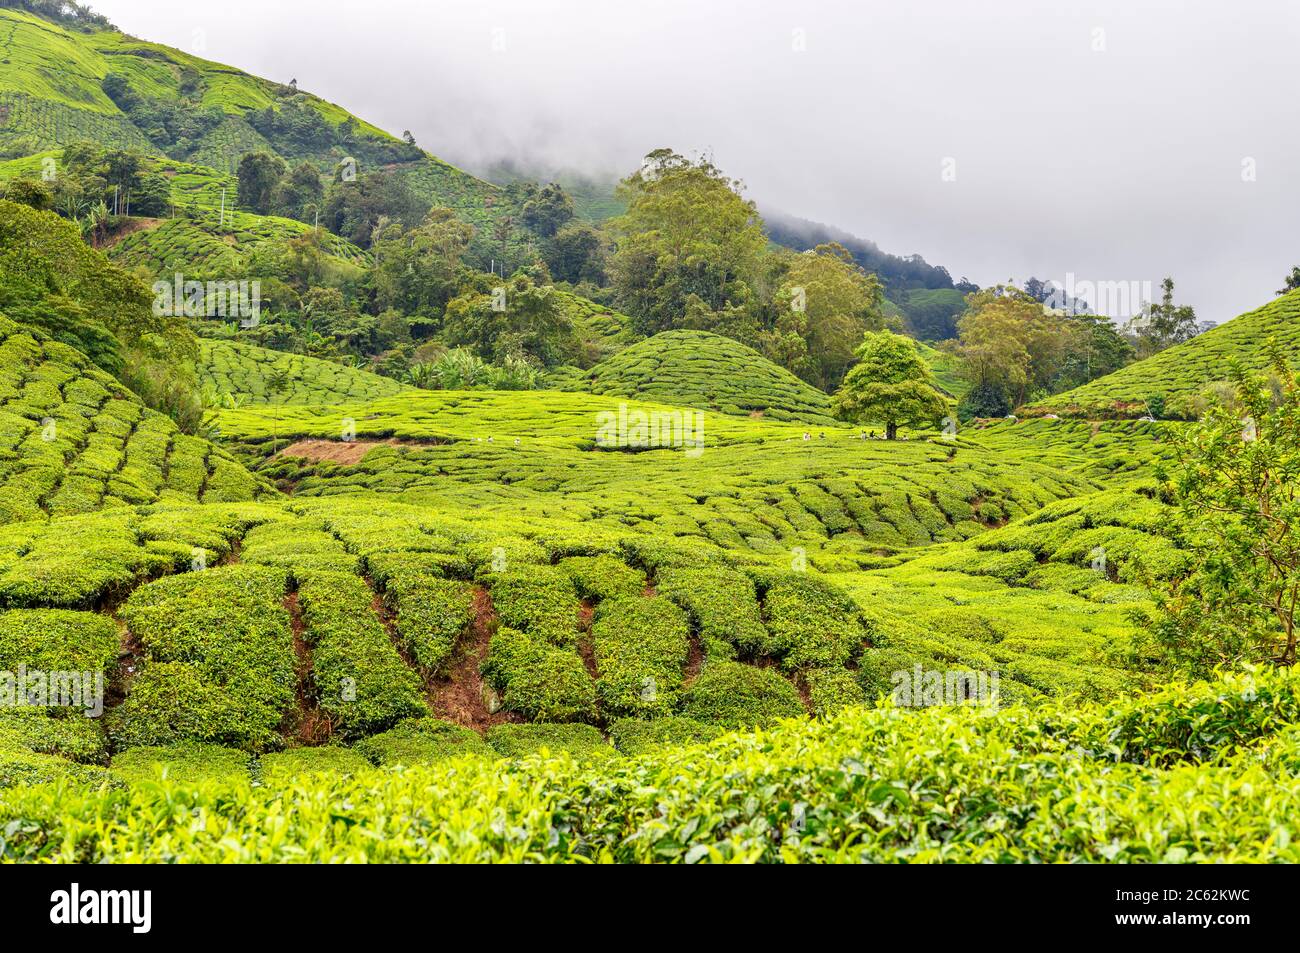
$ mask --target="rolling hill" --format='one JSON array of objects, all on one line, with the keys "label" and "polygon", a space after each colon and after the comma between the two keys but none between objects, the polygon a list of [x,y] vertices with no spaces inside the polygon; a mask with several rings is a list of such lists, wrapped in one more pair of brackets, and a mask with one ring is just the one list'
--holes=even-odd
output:
[{"label": "rolling hill", "polygon": [[1230,363],[1235,360],[1251,371],[1265,370],[1268,362],[1266,347],[1270,339],[1275,339],[1293,360],[1300,356],[1300,291],[1293,291],[1263,306],[1216,327],[1196,337],[1083,386],[1028,405],[1023,412],[1029,415],[1057,414],[1062,416],[1139,417],[1148,414],[1148,400],[1158,396],[1164,400],[1163,416],[1192,420],[1197,416],[1196,401],[1208,385],[1228,380]]},{"label": "rolling hill", "polygon": [[[169,184],[173,216],[86,224],[0,201],[0,696],[15,670],[73,674],[99,689],[83,716],[63,705],[0,703],[0,861],[1019,862],[1298,861],[1300,674],[1285,668],[1216,669],[1207,681],[1158,684],[1159,653],[1137,620],[1199,555],[1159,467],[1189,423],[1127,419],[1158,394],[1178,414],[1236,358],[1257,368],[1270,335],[1300,351],[1300,291],[1177,348],[1014,416],[942,434],[909,428],[895,441],[835,421],[830,397],[736,340],[687,329],[640,339],[629,316],[573,292],[547,287],[526,311],[497,301],[496,278],[457,259],[466,238],[421,228],[435,255],[322,237],[330,283],[287,268],[275,279],[303,300],[263,331],[325,350],[317,328],[375,346],[353,350],[400,374],[459,340],[507,366],[520,353],[582,364],[550,370],[547,390],[422,390],[347,365],[255,347],[151,305],[146,276],[248,274],[310,225],[226,209],[240,153],[262,148],[327,172],[346,157],[401,177],[426,201],[450,205],[492,242],[517,193],[476,179],[304,92],[70,16],[44,20],[0,0],[0,178],[31,176],[78,138],[142,149]],[[914,323],[948,324],[962,297],[944,270],[858,242]],[[964,390],[960,363],[941,347],[917,347],[949,395]],[[793,244],[847,235],[789,219],[775,236]],[[614,210],[597,182],[578,204],[594,220]],[[168,404],[170,383],[192,398],[192,361],[205,399]],[[528,350],[529,335],[552,332],[564,347]],[[193,437],[144,403],[173,410]]]},{"label": "rolling hill", "polygon": [[0,520],[14,522],[166,500],[239,501],[275,494],[273,488],[206,440],[181,434],[170,419],[143,406],[138,398],[76,350],[0,315]]},{"label": "rolling hill", "polygon": [[[23,10],[0,8],[0,159],[23,159],[80,141],[156,154],[231,176],[244,152],[269,151],[290,162],[308,160],[327,173],[349,158],[360,174],[381,169],[398,174],[424,202],[448,207],[485,233],[516,212],[504,189],[462,171],[356,117],[341,107],[289,85],[268,80],[164,45],[143,41],[101,24],[58,24]],[[510,243],[527,240],[513,229]]]},{"label": "rolling hill", "polygon": [[[202,338],[200,345],[199,371],[201,384],[218,394],[243,402],[287,405],[308,404],[333,404],[394,396],[410,389],[396,381],[362,370],[307,356],[289,354],[237,342]],[[283,393],[271,393],[268,384],[270,376],[279,369],[288,372],[288,385]]]},{"label": "rolling hill", "polygon": [[799,421],[822,425],[834,425],[828,396],[738,341],[707,332],[681,330],[665,332],[628,347],[595,367],[573,383],[596,394],[626,396],[736,415],[757,415],[780,421]]}]

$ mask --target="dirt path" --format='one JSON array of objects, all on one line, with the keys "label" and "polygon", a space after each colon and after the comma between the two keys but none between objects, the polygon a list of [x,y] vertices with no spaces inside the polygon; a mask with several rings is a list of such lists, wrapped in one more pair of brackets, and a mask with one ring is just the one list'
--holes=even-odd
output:
[{"label": "dirt path", "polygon": [[284,605],[290,616],[294,650],[296,659],[295,714],[292,735],[297,742],[305,746],[313,746],[323,744],[329,739],[332,729],[328,716],[317,707],[311,688],[312,656],[310,646],[305,637],[305,626],[302,618],[298,592],[292,592],[284,598]]},{"label": "dirt path", "polygon": [[688,657],[683,675],[683,690],[689,689],[698,676],[703,664],[705,657],[701,641],[697,633],[692,632],[690,636]]},{"label": "dirt path", "polygon": [[107,711],[123,703],[130,690],[130,685],[140,668],[144,655],[144,648],[138,639],[121,620],[114,620],[119,622],[120,648],[117,664],[105,687],[103,708]]},{"label": "dirt path", "polygon": [[583,633],[578,642],[578,650],[590,677],[594,680],[598,679],[598,669],[594,651],[594,645],[591,635],[591,631],[595,610],[593,604],[588,600],[582,600],[579,612],[579,629]]},{"label": "dirt path", "polygon": [[275,452],[274,457],[299,458],[315,462],[325,462],[343,465],[357,465],[375,447],[385,446],[406,447],[421,449],[443,445],[445,441],[434,439],[417,441],[392,438],[381,440],[368,439],[340,440],[316,438],[303,438]]},{"label": "dirt path", "polygon": [[521,720],[518,716],[501,710],[489,711],[488,698],[494,697],[480,675],[480,666],[487,657],[492,636],[497,629],[498,621],[489,592],[477,586],[474,593],[473,621],[466,635],[461,639],[451,668],[445,677],[434,679],[429,687],[429,701],[434,712],[437,716],[483,733],[494,725]]}]

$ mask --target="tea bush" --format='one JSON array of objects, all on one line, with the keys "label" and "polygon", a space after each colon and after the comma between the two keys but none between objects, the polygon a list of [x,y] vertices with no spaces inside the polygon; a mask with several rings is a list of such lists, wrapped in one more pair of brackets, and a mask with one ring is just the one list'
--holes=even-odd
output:
[{"label": "tea bush", "polygon": [[419,765],[468,756],[474,757],[495,758],[496,754],[476,732],[449,722],[427,717],[408,720],[385,732],[367,738],[357,743],[354,749],[376,765]]},{"label": "tea bush", "polygon": [[116,664],[120,649],[118,628],[111,619],[91,613],[60,610],[20,610],[0,611],[0,671],[16,672],[21,664],[29,670],[48,672],[94,672],[108,677]]},{"label": "tea bush", "polygon": [[114,775],[131,784],[166,778],[177,783],[192,784],[210,780],[225,781],[247,780],[250,776],[250,757],[247,752],[206,744],[180,744],[167,747],[137,747],[124,752],[113,758],[111,769]]},{"label": "tea bush", "polygon": [[438,673],[445,668],[459,640],[473,622],[474,588],[468,584],[444,579],[400,574],[388,579],[384,600],[395,613],[394,623],[397,634],[423,672],[430,675]]},{"label": "tea bush", "polygon": [[635,715],[646,717],[669,714],[675,706],[683,678],[683,670],[689,651],[689,629],[685,613],[670,601],[660,598],[625,597],[603,603],[597,611],[592,629],[592,641],[599,678],[598,691],[603,711],[608,715]]},{"label": "tea bush", "polygon": [[493,574],[488,577],[493,604],[503,624],[526,632],[535,638],[560,646],[572,646],[578,639],[578,597],[573,578],[561,569],[547,566],[532,566]]},{"label": "tea bush", "polygon": [[298,597],[306,638],[311,648],[311,679],[319,707],[329,715],[332,729],[347,738],[381,731],[406,718],[426,713],[419,678],[402,660],[374,612],[372,592],[358,576],[334,572],[312,572],[299,579]]},{"label": "tea bush", "polygon": [[229,566],[169,577],[140,588],[122,607],[122,617],[147,653],[125,702],[111,713],[110,730],[118,747],[168,744],[187,740],[223,743],[256,751],[281,745],[277,727],[294,701],[295,660],[289,614],[284,605],[288,577],[280,570],[253,566]]},{"label": "tea bush", "polygon": [[262,780],[269,785],[280,785],[295,782],[313,775],[328,778],[351,775],[371,767],[370,761],[358,751],[348,748],[330,745],[321,747],[293,748],[262,755],[258,760],[258,771]]},{"label": "tea bush", "polygon": [[553,722],[594,720],[596,716],[596,687],[577,651],[558,647],[522,632],[502,626],[492,637],[488,656],[482,667],[483,677],[499,692],[502,707],[532,720]]},{"label": "tea bush", "polygon": [[488,731],[486,741],[502,757],[516,759],[546,753],[553,755],[566,754],[579,763],[599,763],[617,757],[617,752],[606,741],[598,730],[588,725],[575,723],[561,724],[517,724],[508,723],[495,726]]},{"label": "tea bush", "polygon": [[807,713],[794,686],[773,669],[755,667],[727,661],[710,661],[705,664],[694,682],[685,693],[681,710],[682,714],[697,721],[729,728],[747,728],[768,726],[780,719],[800,717]]},{"label": "tea bush", "polygon": [[784,666],[790,669],[841,667],[859,651],[866,634],[860,619],[860,611],[850,598],[828,583],[801,573],[785,573],[769,580],[764,593],[764,606],[769,634],[767,648],[770,654],[780,656]]}]

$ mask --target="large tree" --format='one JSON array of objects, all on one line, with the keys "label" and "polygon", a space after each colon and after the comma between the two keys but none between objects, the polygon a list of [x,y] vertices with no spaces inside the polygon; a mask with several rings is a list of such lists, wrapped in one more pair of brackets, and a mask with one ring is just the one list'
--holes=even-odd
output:
[{"label": "large tree", "polygon": [[405,314],[439,318],[448,302],[457,292],[463,257],[473,236],[473,227],[457,219],[452,211],[444,207],[435,207],[428,212],[419,227],[407,230],[396,224],[391,225],[378,235],[372,247],[377,262],[370,275],[378,310],[397,309]]},{"label": "large tree", "polygon": [[559,364],[570,354],[575,346],[572,321],[553,288],[539,285],[521,271],[498,287],[486,293],[471,291],[452,299],[447,305],[442,338],[447,345],[470,347],[479,357],[501,363],[508,358],[532,360],[545,367]]},{"label": "large tree", "polygon": [[1158,611],[1138,614],[1146,633],[1147,661],[1192,677],[1208,675],[1216,665],[1264,661],[1293,666],[1297,658],[1296,610],[1300,599],[1300,383],[1276,342],[1268,342],[1274,373],[1281,386],[1276,391],[1258,376],[1235,365],[1236,401],[1218,401],[1189,433],[1174,435],[1177,462],[1166,489],[1180,508],[1176,534],[1188,561],[1186,570],[1158,594]]},{"label": "large tree", "polygon": [[928,366],[921,357],[911,339],[888,331],[866,332],[856,353],[860,360],[847,374],[833,401],[834,411],[839,418],[857,424],[879,424],[884,426],[887,440],[895,440],[900,426],[921,427],[937,425],[950,411],[950,403],[940,392]]},{"label": "large tree", "polygon": [[959,322],[959,353],[965,360],[963,372],[970,382],[972,392],[984,395],[1000,393],[1009,407],[1022,404],[1034,391],[1049,391],[1064,362],[1078,341],[1082,327],[1068,317],[1051,312],[1030,295],[1012,285],[999,285],[967,296],[967,310]]},{"label": "large tree", "polygon": [[266,152],[245,153],[239,164],[237,175],[238,205],[259,214],[271,214],[276,189],[288,171],[287,165],[278,157]]},{"label": "large tree", "polygon": [[544,259],[555,280],[573,283],[588,281],[602,285],[605,280],[605,240],[595,228],[586,222],[573,222],[559,229],[544,246]]},{"label": "large tree", "polygon": [[1174,282],[1169,276],[1162,281],[1162,299],[1160,303],[1148,303],[1140,314],[1133,320],[1132,324],[1136,338],[1139,357],[1145,358],[1175,345],[1189,340],[1197,334],[1196,314],[1191,306],[1173,304]]},{"label": "large tree", "polygon": [[767,242],[755,205],[741,196],[741,184],[727,177],[708,160],[689,160],[665,148],[648,155],[641,170],[621,183],[618,194],[627,204],[627,212],[609,223],[617,241],[617,250],[611,261],[610,274],[619,305],[636,320],[639,332],[654,333],[676,327],[686,311],[688,297],[694,293],[710,311],[722,311],[728,303],[742,307],[754,296],[750,283],[761,269]]},{"label": "large tree", "polygon": [[879,330],[885,326],[883,288],[875,275],[866,273],[856,265],[851,254],[841,244],[829,243],[792,257],[783,283],[775,296],[777,314],[772,334],[785,345],[775,351],[790,370],[822,389],[833,390],[843,378],[865,330]]},{"label": "large tree", "polygon": [[524,202],[522,209],[522,218],[524,225],[543,238],[550,238],[574,217],[575,210],[573,201],[560,185],[552,183],[542,188]]}]

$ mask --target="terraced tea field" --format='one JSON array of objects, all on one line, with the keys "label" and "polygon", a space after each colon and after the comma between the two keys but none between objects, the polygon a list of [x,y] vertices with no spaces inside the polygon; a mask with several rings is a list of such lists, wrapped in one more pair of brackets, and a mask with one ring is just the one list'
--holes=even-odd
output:
[{"label": "terraced tea field", "polygon": [[1231,362],[1235,360],[1248,370],[1259,372],[1268,368],[1267,344],[1275,339],[1293,362],[1300,357],[1300,291],[1292,291],[1259,308],[1216,327],[1188,341],[1083,386],[1028,406],[1027,413],[1101,417],[1139,417],[1148,414],[1148,399],[1157,396],[1164,399],[1164,415],[1182,419],[1196,419],[1195,399],[1210,385],[1229,380]]},{"label": "terraced tea field", "polygon": [[[110,260],[123,268],[140,269],[151,275],[166,278],[178,273],[190,280],[233,280],[231,276],[248,275],[251,271],[249,258],[260,249],[280,246],[287,240],[308,233],[312,227],[290,219],[227,212],[224,226],[217,210],[208,210],[197,217],[182,216],[173,219],[139,220],[143,226],[130,231],[105,249]],[[322,231],[322,242],[330,258],[345,269],[367,261],[366,253],[346,240]]]},{"label": "terraced tea field", "polygon": [[[331,362],[302,355],[288,354],[241,343],[216,339],[200,339],[201,384],[232,403],[271,403],[283,405],[333,404],[348,401],[364,401],[408,392],[410,388],[391,379]],[[287,374],[288,386],[283,393],[273,393],[269,388],[269,380],[277,371]]]},{"label": "terraced tea field", "polygon": [[[585,182],[578,209],[629,210],[582,270],[602,285],[550,285],[544,263],[567,246],[546,236],[572,212],[563,194],[484,182],[306,92],[120,33],[70,6],[43,16],[0,8],[0,183],[40,174],[78,139],[143,150],[145,171],[168,180],[169,216],[67,223],[37,188],[18,188],[4,205],[0,332],[0,862],[1297,862],[1300,673],[1232,647],[1275,624],[1282,600],[1203,632],[1143,620],[1167,595],[1207,612],[1227,579],[1256,602],[1262,574],[1244,584],[1163,472],[1191,442],[1202,391],[1223,381],[1233,360],[1260,371],[1269,339],[1300,351],[1300,291],[1090,385],[956,432],[849,427],[834,418],[831,397],[741,343],[699,330],[638,334],[701,281],[769,329],[789,256],[771,253],[744,189],[705,159],[668,158],[615,195]],[[439,349],[469,339],[502,387],[530,384],[503,355],[565,354],[574,366],[537,368],[545,390],[424,390],[342,364],[241,343],[232,327],[149,310],[152,277],[273,282],[273,341],[318,354],[338,344],[412,380]],[[324,260],[302,252],[309,224],[234,210],[238,157],[257,149],[330,172],[351,157],[374,190],[331,192],[354,235],[446,205],[474,230],[429,225],[373,252],[321,231]],[[906,340],[872,334],[845,392],[893,413],[913,403],[944,413]],[[946,334],[962,293],[943,269],[861,243],[898,299],[885,313]],[[1226,419],[1211,476],[1240,459],[1295,476],[1270,455],[1294,420],[1261,408],[1258,434]],[[488,314],[484,292],[520,266],[567,316]],[[874,289],[847,262],[815,259],[834,314],[860,314]],[[952,345],[914,344],[942,391],[959,399],[971,375]],[[1211,660],[1166,685],[1171,640]],[[994,318],[1036,328],[1040,314],[988,294]],[[1291,516],[1286,501],[1262,514],[1271,529]]]},{"label": "terraced tea field", "polygon": [[833,427],[829,397],[739,342],[707,332],[680,330],[665,332],[624,349],[575,380],[565,383],[571,389],[585,389],[597,394],[626,396],[742,416],[757,415],[780,421],[798,421]]},{"label": "terraced tea field", "polygon": [[150,410],[115,380],[94,367],[80,352],[0,317],[0,510],[7,523],[170,499],[197,500],[248,500],[274,492],[268,483],[254,476],[222,450],[201,439],[179,433],[170,419]]}]

